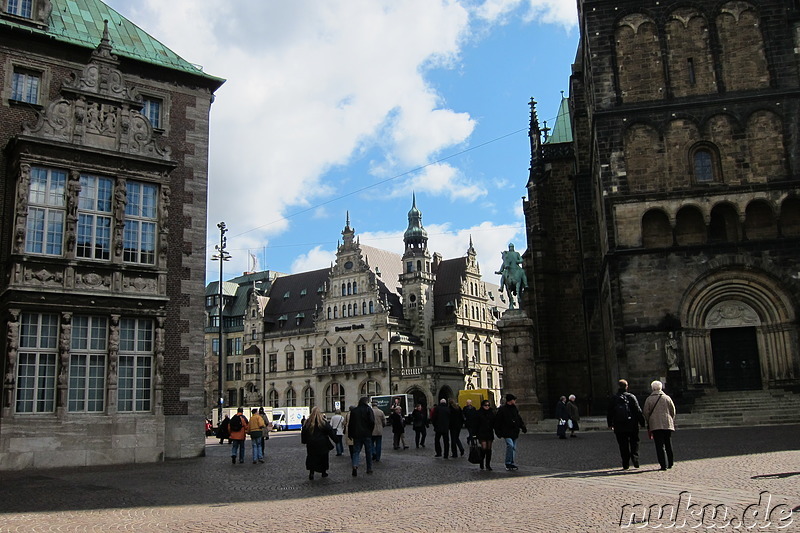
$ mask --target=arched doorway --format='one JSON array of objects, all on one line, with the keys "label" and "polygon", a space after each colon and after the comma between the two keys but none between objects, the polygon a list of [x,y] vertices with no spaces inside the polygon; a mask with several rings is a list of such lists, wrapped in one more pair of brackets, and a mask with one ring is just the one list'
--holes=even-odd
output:
[{"label": "arched doorway", "polygon": [[681,307],[681,322],[683,326],[683,372],[687,383],[698,386],[713,385],[719,390],[750,390],[793,382],[800,372],[797,353],[798,335],[793,304],[788,292],[776,278],[755,268],[733,268],[729,265],[714,270],[699,278],[685,293]]}]

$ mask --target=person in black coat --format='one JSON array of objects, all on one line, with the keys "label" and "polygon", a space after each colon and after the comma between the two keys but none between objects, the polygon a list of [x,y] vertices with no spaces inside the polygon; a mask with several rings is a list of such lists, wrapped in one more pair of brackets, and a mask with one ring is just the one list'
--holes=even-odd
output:
[{"label": "person in black coat", "polygon": [[402,415],[402,407],[398,405],[389,416],[389,420],[392,427],[393,437],[393,449],[396,450],[401,449],[401,441],[402,443],[402,449],[408,449],[404,436],[405,421]]},{"label": "person in black coat", "polygon": [[475,435],[475,423],[474,418],[478,410],[472,405],[472,400],[467,398],[465,407],[461,410],[464,418],[465,426],[468,430],[467,443],[471,443],[472,440]]},{"label": "person in black coat", "polygon": [[336,433],[325,419],[320,411],[319,407],[314,407],[311,411],[309,418],[302,427],[301,432],[301,443],[306,445],[307,455],[305,464],[306,468],[309,472],[309,480],[314,480],[314,472],[321,472],[323,478],[328,476],[327,470],[329,469],[329,451],[334,448],[332,441],[335,441]]},{"label": "person in black coat", "polygon": [[365,396],[360,398],[357,406],[350,411],[350,415],[348,421],[347,432],[348,438],[353,441],[353,454],[351,455],[352,471],[352,476],[356,477],[360,459],[360,453],[362,448],[364,449],[367,468],[367,474],[373,473],[372,466],[372,433],[376,423],[373,410],[369,403],[369,398]]},{"label": "person in black coat", "polygon": [[480,468],[484,470],[484,465],[487,470],[492,470],[490,464],[492,456],[492,447],[495,435],[494,431],[495,423],[495,413],[488,400],[481,401],[481,409],[477,410],[473,418],[475,437],[481,445],[481,457]]},{"label": "person in black coat", "polygon": [[230,434],[229,427],[230,419],[227,413],[219,426],[216,433],[216,437],[220,439],[220,444],[223,444],[226,438],[230,441]]},{"label": "person in black coat", "polygon": [[636,397],[628,391],[628,381],[620,379],[617,393],[609,399],[607,418],[608,427],[613,430],[619,447],[623,468],[627,470],[631,462],[635,468],[639,468],[639,426],[644,427],[645,423],[643,414]]},{"label": "person in black coat", "polygon": [[506,450],[505,465],[508,470],[517,470],[518,468],[515,462],[517,445],[517,441],[520,431],[526,433],[527,429],[516,405],[516,397],[512,394],[507,394],[505,404],[498,409],[495,421],[495,430],[498,437],[505,439],[506,443]]},{"label": "person in black coat", "polygon": [[425,441],[427,433],[427,428],[429,422],[426,410],[422,404],[417,404],[411,415],[412,423],[412,427],[415,433],[415,440],[416,448],[425,447]]},{"label": "person in black coat", "polygon": [[455,400],[451,399],[449,402],[450,412],[450,423],[449,428],[450,432],[451,452],[453,458],[458,457],[457,450],[460,451],[460,455],[464,456],[464,447],[460,440],[460,432],[464,422],[462,410]]},{"label": "person in black coat", "polygon": [[[441,457],[443,451],[445,460],[448,458],[450,444],[449,440],[450,422],[450,410],[446,399],[442,398],[437,406],[433,410],[431,420],[435,433],[435,457]],[[442,440],[444,445],[442,448]]]}]

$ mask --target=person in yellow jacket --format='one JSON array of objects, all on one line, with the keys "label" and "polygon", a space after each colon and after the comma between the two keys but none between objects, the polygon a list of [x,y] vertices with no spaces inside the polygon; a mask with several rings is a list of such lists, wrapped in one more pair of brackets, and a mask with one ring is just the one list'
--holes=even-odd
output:
[{"label": "person in yellow jacket", "polygon": [[258,413],[258,409],[254,407],[251,411],[251,417],[248,426],[248,432],[251,438],[253,459],[253,464],[260,463],[264,463],[263,456],[263,432],[267,429],[267,425],[263,418]]}]

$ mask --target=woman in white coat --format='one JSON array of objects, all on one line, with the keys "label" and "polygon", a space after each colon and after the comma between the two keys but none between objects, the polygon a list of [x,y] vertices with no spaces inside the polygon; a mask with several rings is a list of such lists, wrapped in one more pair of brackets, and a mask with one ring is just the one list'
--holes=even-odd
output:
[{"label": "woman in white coat", "polygon": [[674,463],[671,441],[672,434],[675,430],[674,420],[676,413],[675,406],[671,398],[663,392],[663,384],[657,380],[651,383],[652,393],[646,400],[643,409],[643,413],[648,425],[648,431],[655,443],[658,460],[662,471],[672,467]]}]

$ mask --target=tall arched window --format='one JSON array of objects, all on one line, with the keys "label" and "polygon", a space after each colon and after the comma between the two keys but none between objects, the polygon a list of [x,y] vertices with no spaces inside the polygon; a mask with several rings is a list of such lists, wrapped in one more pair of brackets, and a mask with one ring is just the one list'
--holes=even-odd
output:
[{"label": "tall arched window", "polygon": [[348,282],[347,285],[347,295],[350,295],[352,292],[352,286],[350,282]]},{"label": "tall arched window", "polygon": [[362,385],[360,391],[360,396],[373,396],[381,394],[381,388],[380,383],[374,380],[366,380]]},{"label": "tall arched window", "polygon": [[327,318],[330,319],[332,318],[332,310],[330,306],[327,309]]},{"label": "tall arched window", "polygon": [[362,302],[362,315],[366,314],[366,302]]},{"label": "tall arched window", "polygon": [[333,318],[338,318],[338,306],[335,306],[333,309]]},{"label": "tall arched window", "polygon": [[268,398],[268,402],[269,406],[275,408],[279,407],[279,395],[276,389],[271,389],[269,392]]},{"label": "tall arched window", "polygon": [[695,183],[712,183],[716,181],[721,181],[719,175],[719,170],[718,157],[715,149],[710,145],[704,143],[694,146],[690,153],[692,174]]},{"label": "tall arched window", "polygon": [[355,280],[352,284],[352,294],[357,294],[357,283]]},{"label": "tall arched window", "polygon": [[341,409],[345,407],[345,392],[343,387],[338,382],[333,382],[327,387],[325,397],[325,412],[333,412],[336,408],[336,402],[339,402],[339,408]]},{"label": "tall arched window", "polygon": [[347,284],[343,283],[341,285],[341,295],[344,296],[346,295],[346,285]]},{"label": "tall arched window", "polygon": [[312,409],[315,405],[315,397],[313,389],[310,387],[306,387],[303,392],[303,400],[304,406],[307,406]]},{"label": "tall arched window", "polygon": [[373,301],[370,301],[369,304],[369,314],[375,313],[374,312],[374,306]]},{"label": "tall arched window", "polygon": [[286,392],[286,406],[289,407],[295,407],[296,405],[296,393],[294,389],[293,388],[289,388]]}]

